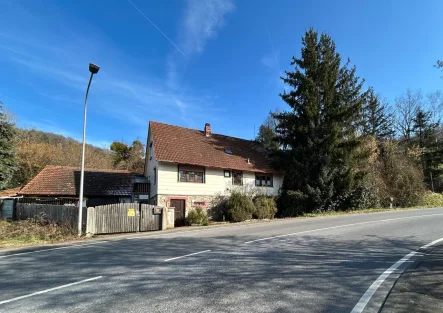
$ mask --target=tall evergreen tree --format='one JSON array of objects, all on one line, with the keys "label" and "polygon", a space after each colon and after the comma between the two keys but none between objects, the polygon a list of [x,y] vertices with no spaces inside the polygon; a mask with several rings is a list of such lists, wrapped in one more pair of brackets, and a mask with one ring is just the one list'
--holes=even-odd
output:
[{"label": "tall evergreen tree", "polygon": [[426,111],[420,108],[417,112],[414,120],[413,131],[415,136],[415,140],[421,149],[421,162],[425,181],[434,192],[436,188],[441,186],[440,177],[443,173],[443,170],[440,165],[443,164],[443,144],[438,139],[438,132],[439,122],[433,122],[432,112]]},{"label": "tall evergreen tree", "polygon": [[356,67],[349,67],[349,60],[343,65],[332,38],[324,33],[319,37],[317,32],[310,28],[302,40],[301,58],[293,58],[291,65],[295,65],[294,71],[286,73],[286,77],[281,79],[293,89],[280,95],[290,107],[289,111],[273,115],[278,121],[277,138],[282,148],[278,155],[278,164],[285,170],[284,191],[282,197],[282,206],[287,208],[285,212],[279,212],[285,215],[296,215],[301,210],[307,211],[336,209],[344,206],[349,195],[362,176],[358,169],[358,163],[364,156],[359,151],[361,141],[357,134],[360,123],[360,113],[365,102],[365,93],[361,92],[363,82],[355,75]]},{"label": "tall evergreen tree", "polygon": [[1,101],[0,103],[0,190],[3,189],[8,188],[15,170],[16,165],[16,161],[14,143],[14,139],[15,133],[14,124],[10,120],[7,115],[3,109]]},{"label": "tall evergreen tree", "polygon": [[393,137],[395,133],[393,127],[393,116],[387,112],[387,107],[385,103],[382,103],[379,96],[375,94],[372,87],[367,91],[366,103],[363,109],[363,134],[368,135],[373,137],[379,142]]},{"label": "tall evergreen tree", "polygon": [[269,115],[267,118],[264,123],[259,128],[258,134],[256,138],[256,141],[260,143],[265,149],[271,152],[276,151],[278,148],[278,143],[276,140],[276,134],[275,130],[277,125],[277,122],[272,115],[271,111]]}]

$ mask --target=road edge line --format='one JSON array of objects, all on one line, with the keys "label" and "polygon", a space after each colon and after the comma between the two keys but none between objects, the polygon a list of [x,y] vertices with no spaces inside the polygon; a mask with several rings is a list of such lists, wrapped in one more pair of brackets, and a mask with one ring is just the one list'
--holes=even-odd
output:
[{"label": "road edge line", "polygon": [[371,285],[362,296],[350,313],[362,313],[366,306],[368,304],[372,297],[383,282],[399,267],[404,263],[408,261],[411,257],[415,256],[421,250],[426,249],[434,245],[443,241],[443,237],[433,241],[427,244],[422,246],[414,251],[412,251],[395,263],[380,275]]},{"label": "road edge line", "polygon": [[40,291],[25,295],[13,298],[6,300],[0,301],[0,305],[16,301],[34,296],[46,293],[64,288],[76,285],[87,282],[92,281],[99,279],[100,279],[104,276],[96,276],[98,277],[94,277],[87,279],[71,283],[63,285],[48,289]]}]

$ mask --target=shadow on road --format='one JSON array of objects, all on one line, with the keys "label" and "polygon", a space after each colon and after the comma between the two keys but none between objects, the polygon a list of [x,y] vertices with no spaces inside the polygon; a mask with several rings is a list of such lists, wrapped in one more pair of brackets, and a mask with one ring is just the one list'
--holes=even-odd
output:
[{"label": "shadow on road", "polygon": [[[64,312],[74,308],[92,312],[125,312],[137,308],[135,312],[301,312],[349,312],[373,280],[407,252],[421,244],[414,237],[384,238],[370,236],[357,240],[341,240],[333,237],[311,236],[287,237],[248,244],[242,242],[255,238],[225,236],[213,238],[182,237],[178,238],[157,238],[115,241],[93,246],[27,255],[2,260],[2,281],[0,285],[0,300],[6,299],[99,275],[105,276],[97,281],[7,304],[8,311],[27,311]],[[208,249],[212,252],[164,263],[165,259]]]}]

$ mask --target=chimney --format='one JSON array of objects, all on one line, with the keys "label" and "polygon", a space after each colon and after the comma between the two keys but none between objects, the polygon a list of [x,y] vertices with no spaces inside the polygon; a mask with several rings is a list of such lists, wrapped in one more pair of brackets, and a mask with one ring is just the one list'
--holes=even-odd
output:
[{"label": "chimney", "polygon": [[211,127],[209,123],[206,123],[204,128],[204,132],[207,137],[210,137],[212,133],[211,131]]}]

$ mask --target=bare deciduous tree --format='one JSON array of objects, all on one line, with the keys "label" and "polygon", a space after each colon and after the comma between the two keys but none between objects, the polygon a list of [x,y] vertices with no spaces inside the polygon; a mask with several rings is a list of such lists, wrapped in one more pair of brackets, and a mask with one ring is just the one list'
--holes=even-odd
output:
[{"label": "bare deciduous tree", "polygon": [[438,91],[432,92],[427,95],[429,106],[428,110],[433,113],[432,114],[433,120],[434,123],[439,122],[442,120],[443,116],[443,92],[439,90]]},{"label": "bare deciduous tree", "polygon": [[422,94],[420,90],[415,91],[408,89],[406,93],[395,99],[396,113],[396,117],[395,126],[397,130],[401,135],[408,145],[411,141],[411,136],[413,131],[414,119],[419,108],[422,106],[423,98]]}]

